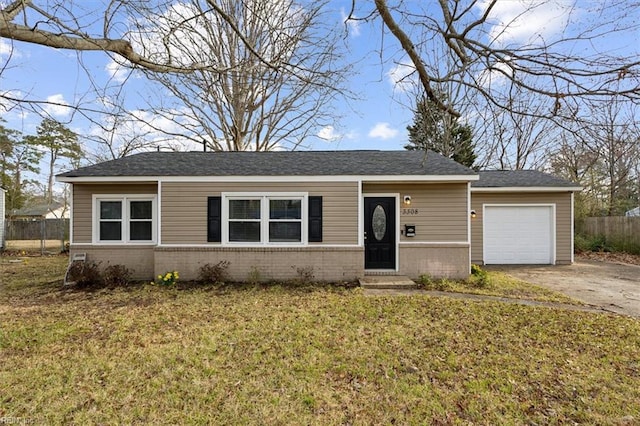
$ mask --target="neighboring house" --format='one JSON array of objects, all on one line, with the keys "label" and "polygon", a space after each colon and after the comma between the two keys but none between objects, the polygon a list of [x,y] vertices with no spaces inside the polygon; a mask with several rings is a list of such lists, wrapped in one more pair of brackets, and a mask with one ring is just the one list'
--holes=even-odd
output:
[{"label": "neighboring house", "polygon": [[4,249],[5,245],[5,189],[0,186],[0,250]]},{"label": "neighboring house", "polygon": [[625,213],[625,216],[630,217],[636,217],[640,216],[640,207],[636,207],[636,208],[629,210]]},{"label": "neighboring house", "polygon": [[[367,274],[404,274],[414,278],[422,274],[460,278],[468,276],[471,263],[510,263],[515,258],[495,248],[512,240],[530,240],[529,244],[509,246],[506,250],[526,250],[517,256],[518,263],[570,263],[572,259],[572,208],[574,184],[535,172],[476,172],[438,154],[424,151],[310,151],[306,152],[201,152],[180,153],[158,152],[142,153],[57,175],[58,181],[72,184],[71,253],[87,253],[87,259],[106,264],[122,264],[133,270],[136,278],[147,279],[170,270],[178,270],[184,279],[196,279],[201,265],[228,261],[231,280],[246,280],[250,273],[263,279],[295,279],[301,270],[312,270],[316,280],[352,280]],[[505,238],[505,229],[515,234]],[[539,253],[546,243],[545,257]]]},{"label": "neighboring house", "polygon": [[52,203],[42,203],[19,209],[14,210],[10,212],[11,219],[22,219],[26,220],[31,219],[69,219],[70,215],[69,212],[70,210],[68,206],[58,202],[54,202]]}]

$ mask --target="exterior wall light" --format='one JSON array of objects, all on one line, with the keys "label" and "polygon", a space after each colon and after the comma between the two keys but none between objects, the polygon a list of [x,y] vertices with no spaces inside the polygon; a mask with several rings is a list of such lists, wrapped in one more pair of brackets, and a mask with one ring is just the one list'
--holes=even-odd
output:
[{"label": "exterior wall light", "polygon": [[411,203],[411,196],[409,195],[404,195],[403,200],[405,205],[410,205]]},{"label": "exterior wall light", "polygon": [[470,213],[471,218],[475,218],[476,216],[476,212],[475,210],[471,210]]}]

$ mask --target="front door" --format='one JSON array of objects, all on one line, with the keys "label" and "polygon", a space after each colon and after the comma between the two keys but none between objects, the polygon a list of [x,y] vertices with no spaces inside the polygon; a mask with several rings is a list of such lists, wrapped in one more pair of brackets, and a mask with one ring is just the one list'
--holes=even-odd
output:
[{"label": "front door", "polygon": [[395,269],[396,265],[396,236],[395,197],[364,197],[364,223],[365,269]]}]

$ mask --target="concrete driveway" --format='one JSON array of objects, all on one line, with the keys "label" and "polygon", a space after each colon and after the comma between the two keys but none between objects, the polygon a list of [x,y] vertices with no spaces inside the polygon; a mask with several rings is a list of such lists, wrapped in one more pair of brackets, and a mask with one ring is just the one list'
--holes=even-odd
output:
[{"label": "concrete driveway", "polygon": [[503,271],[515,277],[562,293],[604,310],[617,313],[640,317],[640,266],[582,260],[571,265],[549,266],[528,265],[508,266],[487,266],[488,269]]}]

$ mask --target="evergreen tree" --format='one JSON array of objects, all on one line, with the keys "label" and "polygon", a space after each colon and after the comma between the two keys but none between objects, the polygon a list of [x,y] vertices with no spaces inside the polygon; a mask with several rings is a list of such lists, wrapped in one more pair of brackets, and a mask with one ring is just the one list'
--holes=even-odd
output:
[{"label": "evergreen tree", "polygon": [[66,159],[73,165],[78,166],[83,154],[81,146],[78,140],[78,136],[60,122],[48,118],[43,120],[37,128],[37,135],[28,137],[30,142],[43,148],[47,154],[49,168],[46,198],[47,202],[51,202],[53,198],[53,188],[55,169],[61,159]]},{"label": "evergreen tree", "polygon": [[409,150],[432,150],[468,167],[472,167],[477,157],[474,151],[475,146],[472,141],[472,129],[470,125],[459,123],[456,117],[443,110],[425,96],[417,101],[413,124],[407,127],[410,143],[404,147]]},{"label": "evergreen tree", "polygon": [[[24,173],[28,172],[37,174],[39,171],[39,162],[42,157],[42,153],[37,148],[28,137],[21,137],[20,132],[7,128],[0,124],[0,184],[6,191],[6,211],[9,212],[23,207],[27,196],[25,192],[26,185],[32,181],[24,179]],[[6,122],[0,118],[0,123]]]}]

